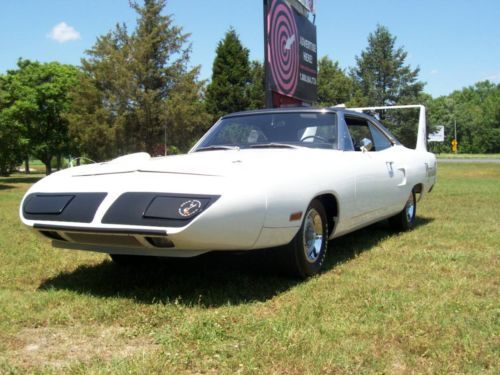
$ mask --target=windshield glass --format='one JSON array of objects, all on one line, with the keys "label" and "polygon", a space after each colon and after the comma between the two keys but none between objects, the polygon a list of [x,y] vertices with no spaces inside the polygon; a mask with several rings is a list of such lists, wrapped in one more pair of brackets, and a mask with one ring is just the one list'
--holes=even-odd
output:
[{"label": "windshield glass", "polygon": [[195,151],[243,148],[263,148],[267,147],[278,148],[294,147],[298,146],[316,148],[337,149],[337,117],[334,113],[308,112],[296,113],[273,113],[236,116],[223,119],[214,127]]}]

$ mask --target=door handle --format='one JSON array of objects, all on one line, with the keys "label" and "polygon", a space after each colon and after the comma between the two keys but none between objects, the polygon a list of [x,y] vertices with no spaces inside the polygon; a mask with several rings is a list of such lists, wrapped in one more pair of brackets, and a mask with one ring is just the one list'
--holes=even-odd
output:
[{"label": "door handle", "polygon": [[394,162],[392,161],[386,161],[386,164],[390,177],[393,177],[394,175],[394,167],[393,169]]}]

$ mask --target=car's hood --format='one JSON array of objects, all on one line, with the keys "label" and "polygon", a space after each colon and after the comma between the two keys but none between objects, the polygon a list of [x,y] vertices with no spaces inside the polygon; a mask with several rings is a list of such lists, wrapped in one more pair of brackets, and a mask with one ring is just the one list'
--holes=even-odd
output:
[{"label": "car's hood", "polygon": [[270,172],[279,173],[291,168],[293,169],[304,163],[306,154],[325,151],[305,148],[295,149],[258,149],[207,151],[163,157],[150,158],[148,154],[142,153],[125,156],[106,163],[96,164],[74,168],[70,175],[75,176],[85,176],[126,173],[137,171],[148,172],[210,176],[236,176],[241,174]]}]

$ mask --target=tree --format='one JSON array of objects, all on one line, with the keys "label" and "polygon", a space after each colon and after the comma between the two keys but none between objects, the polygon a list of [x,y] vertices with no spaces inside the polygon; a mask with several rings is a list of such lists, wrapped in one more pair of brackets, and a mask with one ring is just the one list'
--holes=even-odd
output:
[{"label": "tree", "polygon": [[[22,162],[24,153],[23,147],[26,143],[22,136],[22,125],[12,120],[8,113],[0,109],[0,176],[8,176],[14,169],[18,165]],[[2,99],[0,99],[0,108],[2,105]],[[0,96],[4,96],[2,94],[0,88]]]},{"label": "tree", "polygon": [[[364,105],[375,106],[401,104],[414,104],[418,102],[423,91],[424,83],[418,80],[419,68],[413,69],[405,63],[407,52],[401,47],[396,48],[396,39],[385,26],[378,25],[375,31],[369,34],[367,48],[361,52],[361,56],[356,56],[356,65],[351,71],[351,75],[355,83],[357,105]],[[381,113],[381,118],[384,122],[407,147],[414,147],[416,142],[416,126],[418,119],[418,111],[391,111],[386,113]]]},{"label": "tree", "polygon": [[[175,127],[181,125],[174,122],[173,115],[177,109],[168,107],[180,102],[170,98],[181,97],[185,94],[192,99],[194,94],[196,98],[188,103],[180,103],[184,106],[193,105],[191,109],[183,109],[184,113],[192,114],[200,109],[199,102],[203,93],[203,83],[198,81],[199,67],[188,69],[190,46],[187,42],[189,35],[183,33],[181,28],[174,25],[172,17],[161,14],[166,0],[145,0],[143,7],[134,1],[130,5],[138,13],[137,28],[130,34],[125,25],[117,25],[114,30],[103,36],[99,37],[95,45],[87,52],[88,58],[82,59],[83,75],[81,85],[75,92],[75,105],[69,117],[71,122],[71,132],[81,145],[81,150],[96,160],[100,160],[119,154],[141,151],[163,154],[163,140],[166,126]],[[193,123],[193,119],[182,118],[183,122]],[[186,93],[177,92],[186,89]],[[180,116],[174,116],[177,122]]]},{"label": "tree", "polygon": [[256,60],[250,62],[250,81],[247,87],[247,95],[249,103],[247,109],[260,109],[265,108],[265,72],[263,64]]},{"label": "tree", "polygon": [[331,106],[349,102],[352,98],[354,86],[352,80],[339,66],[338,61],[334,62],[326,56],[323,56],[318,62],[317,96],[317,102],[319,106]]},{"label": "tree", "polygon": [[109,97],[105,91],[96,86],[94,78],[88,73],[83,73],[78,84],[72,94],[72,105],[67,115],[69,123],[69,128],[70,138],[73,144],[77,145],[75,157],[83,155],[94,161],[105,160],[111,158],[119,153],[118,148],[117,131],[119,120],[117,118],[118,110],[113,111]]},{"label": "tree", "polygon": [[213,115],[214,119],[218,118],[224,114],[247,109],[250,104],[247,90],[252,78],[251,75],[249,59],[249,52],[247,48],[243,47],[235,30],[231,27],[226,33],[224,39],[219,42],[216,51],[216,56],[214,60],[212,74],[212,79],[207,88],[206,102],[209,113]]},{"label": "tree", "polygon": [[70,143],[68,137],[68,124],[64,115],[70,104],[69,92],[77,82],[79,72],[75,66],[60,64],[56,62],[44,63],[33,62],[19,59],[17,70],[9,70],[3,80],[3,90],[7,93],[3,96],[2,121],[17,129],[16,133],[26,159],[32,154],[45,164],[47,174],[51,173],[51,161],[55,155],[59,161],[61,156],[69,151]]},{"label": "tree", "polygon": [[500,153],[500,84],[494,84],[488,81],[482,81],[472,86],[457,90],[447,96],[440,97],[430,102],[429,113],[432,123],[445,126],[445,140],[444,144],[432,145],[437,152],[450,152],[450,142],[454,137],[454,128],[456,124],[460,152],[469,153]]},{"label": "tree", "polygon": [[352,76],[356,84],[365,98],[368,105],[387,105],[400,104],[402,100],[415,99],[422,92],[424,84],[418,80],[419,68],[413,69],[408,65],[405,65],[407,54],[402,47],[396,48],[396,37],[393,37],[386,27],[378,25],[375,31],[369,34],[368,41],[368,47],[362,52],[360,57],[356,56],[356,66],[352,71]]},{"label": "tree", "polygon": [[22,139],[21,132],[22,127],[12,119],[9,113],[9,94],[6,90],[6,86],[7,80],[5,76],[0,75],[0,176],[8,176],[10,173],[23,159]]},{"label": "tree", "polygon": [[170,94],[166,102],[166,111],[164,121],[167,126],[167,137],[168,143],[172,145],[170,152],[174,153],[187,150],[193,146],[195,142],[202,134],[210,123],[211,119],[209,114],[205,110],[205,104],[200,94],[206,85],[204,81],[196,81],[199,74],[199,66],[187,74],[182,74],[174,84]]}]

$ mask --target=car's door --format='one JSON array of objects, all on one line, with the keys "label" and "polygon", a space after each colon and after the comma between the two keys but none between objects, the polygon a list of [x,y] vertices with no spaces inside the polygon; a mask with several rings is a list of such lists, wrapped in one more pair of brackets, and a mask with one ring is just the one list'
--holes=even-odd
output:
[{"label": "car's door", "polygon": [[396,168],[395,159],[395,148],[389,138],[374,124],[363,116],[345,115],[346,125],[354,146],[353,157],[353,167],[356,173],[356,190],[355,195],[356,203],[355,214],[352,220],[353,226],[359,226],[386,216],[393,211],[396,203],[400,201],[398,184],[404,183],[401,171]]}]

